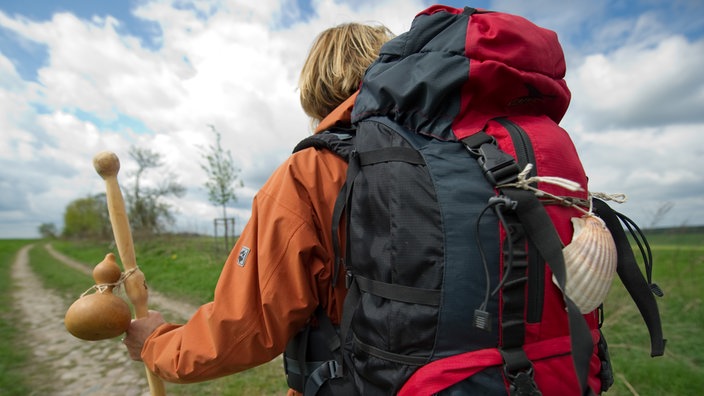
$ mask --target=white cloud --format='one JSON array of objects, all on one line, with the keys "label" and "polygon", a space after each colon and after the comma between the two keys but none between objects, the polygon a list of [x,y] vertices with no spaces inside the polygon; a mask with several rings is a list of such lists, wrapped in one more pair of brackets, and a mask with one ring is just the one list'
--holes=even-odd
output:
[{"label": "white cloud", "polygon": [[27,129],[32,128],[31,121],[33,110],[29,102],[36,99],[34,85],[23,81],[10,61],[0,53],[0,106],[3,110],[0,114],[0,130],[5,144],[0,145],[0,158],[19,160],[24,160],[31,157],[32,147],[36,142],[37,136],[27,133]]},{"label": "white cloud", "polygon": [[661,127],[648,127],[621,129],[600,129],[587,131],[582,124],[572,124],[571,132],[589,179],[589,187],[591,191],[609,193],[625,193],[629,201],[623,205],[615,205],[617,210],[621,210],[642,225],[649,225],[656,209],[667,201],[675,205],[660,226],[699,225],[704,217],[704,175],[700,171],[704,166],[704,123],[685,125],[672,125]]},{"label": "white cloud", "polygon": [[601,53],[588,56],[567,78],[574,95],[573,107],[588,124],[596,128],[612,125],[638,127],[642,126],[700,122],[704,121],[704,115],[701,110],[704,100],[704,75],[700,72],[704,67],[704,40],[690,42],[682,36],[671,36],[663,39],[653,46],[638,43],[623,47],[609,54]]},{"label": "white cloud", "polygon": [[[15,33],[19,39],[47,47],[47,59],[37,73],[37,81],[23,81],[12,61],[0,52],[0,128],[5,144],[0,145],[0,218],[0,237],[8,237],[21,228],[23,236],[34,235],[40,222],[56,222],[60,227],[64,208],[72,200],[103,191],[102,182],[91,167],[92,156],[101,150],[115,151],[122,159],[121,182],[126,185],[135,166],[127,154],[131,144],[161,152],[168,167],[189,190],[184,198],[172,202],[179,212],[179,230],[205,232],[212,230],[212,218],[220,215],[219,209],[208,203],[202,186],[201,149],[214,141],[208,125],[214,125],[222,134],[224,147],[231,150],[245,184],[232,211],[237,217],[239,229],[249,215],[249,203],[260,186],[300,139],[309,134],[308,122],[300,108],[296,86],[300,68],[314,37],[326,27],[349,21],[383,22],[398,34],[408,29],[413,16],[425,7],[420,1],[311,1],[315,13],[304,20],[291,20],[303,14],[292,0],[235,1],[143,2],[133,11],[135,16],[158,25],[159,37],[145,38],[126,35],[121,21],[109,16],[81,19],[70,13],[60,13],[43,22],[0,13],[0,26]],[[545,0],[545,8],[531,4],[527,15],[559,31],[574,60],[568,76],[575,99],[565,122],[575,138],[594,185],[612,191],[625,186],[635,201],[650,203],[673,198],[695,207],[702,179],[687,167],[697,163],[701,169],[701,128],[702,88],[703,42],[668,33],[663,35],[651,14],[634,21],[624,17],[599,30],[592,30],[608,4],[603,1],[579,8],[550,8],[555,0]],[[604,41],[620,42],[618,46],[591,46],[589,54],[569,41],[584,30],[599,31]],[[496,8],[521,13],[522,3],[495,2]],[[124,117],[144,124],[146,132],[115,121]],[[551,9],[551,13],[529,14],[538,9]],[[633,165],[640,158],[648,158],[647,164]],[[682,194],[664,193],[679,188]]]},{"label": "white cloud", "polygon": [[[94,154],[105,149],[115,151],[122,160],[121,179],[128,179],[132,168],[127,152],[130,144],[153,148],[163,155],[168,168],[176,172],[189,191],[185,197],[174,204],[182,214],[181,224],[193,224],[199,218],[213,218],[216,209],[204,203],[200,148],[213,141],[208,125],[214,125],[223,135],[223,145],[231,150],[245,184],[235,209],[241,220],[248,218],[249,204],[255,192],[296,143],[309,133],[307,120],[300,109],[296,87],[299,69],[315,35],[324,28],[341,22],[381,20],[384,15],[397,14],[393,4],[351,6],[331,1],[316,2],[317,14],[306,23],[295,23],[288,28],[276,27],[275,18],[283,17],[277,10],[278,2],[231,2],[197,2],[188,7],[175,7],[168,2],[145,3],[134,11],[139,18],[157,23],[162,34],[155,49],[144,48],[138,38],[119,34],[121,21],[108,17],[83,20],[70,13],[55,14],[49,21],[37,22],[22,18],[1,17],[2,24],[26,39],[48,46],[47,65],[38,71],[41,104],[51,111],[46,114],[36,114],[35,124],[45,139],[37,144],[36,135],[18,132],[14,140],[15,152],[22,146],[26,157],[37,156],[56,163],[50,183],[61,185],[82,184],[83,188],[58,194],[63,205],[74,199],[98,190],[99,183],[85,181],[97,179],[89,163]],[[103,125],[78,118],[76,111],[90,114],[105,125],[123,116],[142,122],[151,133],[138,134],[130,130],[106,130]],[[410,19],[399,16],[387,24],[403,32],[410,24]],[[422,7],[409,2],[402,7],[410,15]]]}]

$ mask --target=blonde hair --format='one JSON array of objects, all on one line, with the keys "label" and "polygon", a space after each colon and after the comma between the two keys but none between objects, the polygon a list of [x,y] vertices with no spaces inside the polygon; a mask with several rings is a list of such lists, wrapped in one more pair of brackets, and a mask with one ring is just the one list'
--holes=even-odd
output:
[{"label": "blonde hair", "polygon": [[364,73],[368,67],[378,56],[382,45],[394,36],[389,29],[381,25],[374,26],[355,23],[346,23],[323,31],[314,42],[300,74],[299,83],[300,101],[304,111],[312,119],[314,126],[358,89]]}]

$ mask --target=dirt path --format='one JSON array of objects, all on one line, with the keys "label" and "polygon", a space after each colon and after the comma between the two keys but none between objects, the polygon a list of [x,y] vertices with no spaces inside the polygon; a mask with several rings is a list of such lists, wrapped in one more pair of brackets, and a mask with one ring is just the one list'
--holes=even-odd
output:
[{"label": "dirt path", "polygon": [[[118,338],[92,342],[80,340],[70,335],[65,329],[63,321],[67,306],[66,302],[58,295],[52,291],[43,289],[41,282],[31,270],[29,263],[29,251],[33,248],[45,248],[56,258],[70,267],[90,273],[89,268],[53,250],[50,246],[40,247],[29,245],[20,250],[12,266],[13,296],[16,305],[21,312],[22,322],[20,327],[26,329],[26,341],[32,352],[32,364],[30,384],[34,387],[32,395],[76,396],[81,395],[150,395],[142,364],[129,360],[125,349]],[[150,303],[157,307],[185,320],[195,311],[195,307],[166,299],[155,291],[150,291]]]}]

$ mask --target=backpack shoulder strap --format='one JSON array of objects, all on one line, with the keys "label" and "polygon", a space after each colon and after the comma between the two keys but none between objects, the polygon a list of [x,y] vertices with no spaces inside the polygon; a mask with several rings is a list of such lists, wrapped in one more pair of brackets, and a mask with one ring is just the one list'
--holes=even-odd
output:
[{"label": "backpack shoulder strap", "polygon": [[355,130],[351,128],[334,128],[312,135],[304,139],[297,144],[293,151],[295,153],[307,148],[312,147],[318,150],[326,149],[334,153],[347,162],[349,162],[350,155],[354,149],[354,144]]}]

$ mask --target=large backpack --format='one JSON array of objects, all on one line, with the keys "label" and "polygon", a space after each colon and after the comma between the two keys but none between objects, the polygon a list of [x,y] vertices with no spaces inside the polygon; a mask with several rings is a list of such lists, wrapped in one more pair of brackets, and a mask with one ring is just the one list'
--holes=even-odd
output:
[{"label": "large backpack", "polygon": [[[434,6],[417,15],[409,31],[383,46],[379,59],[367,70],[352,113],[353,130],[334,130],[305,139],[295,150],[312,146],[334,151],[349,162],[347,179],[335,206],[333,233],[338,259],[333,277],[345,276],[348,289],[341,326],[335,328],[320,308],[314,321],[289,343],[284,357],[290,386],[306,394],[412,395],[537,394],[571,395],[600,393],[612,383],[608,353],[600,328],[599,308],[577,306],[578,295],[567,296],[565,260],[562,249],[573,240],[572,219],[599,215],[612,232],[618,259],[618,273],[640,309],[651,334],[652,356],[662,355],[664,346],[658,311],[650,286],[638,268],[616,212],[588,194],[587,179],[571,139],[558,124],[571,98],[563,78],[565,71],[563,54],[555,34],[517,16],[474,9]],[[343,254],[337,226],[346,224]],[[608,290],[610,277],[600,283]]]}]

